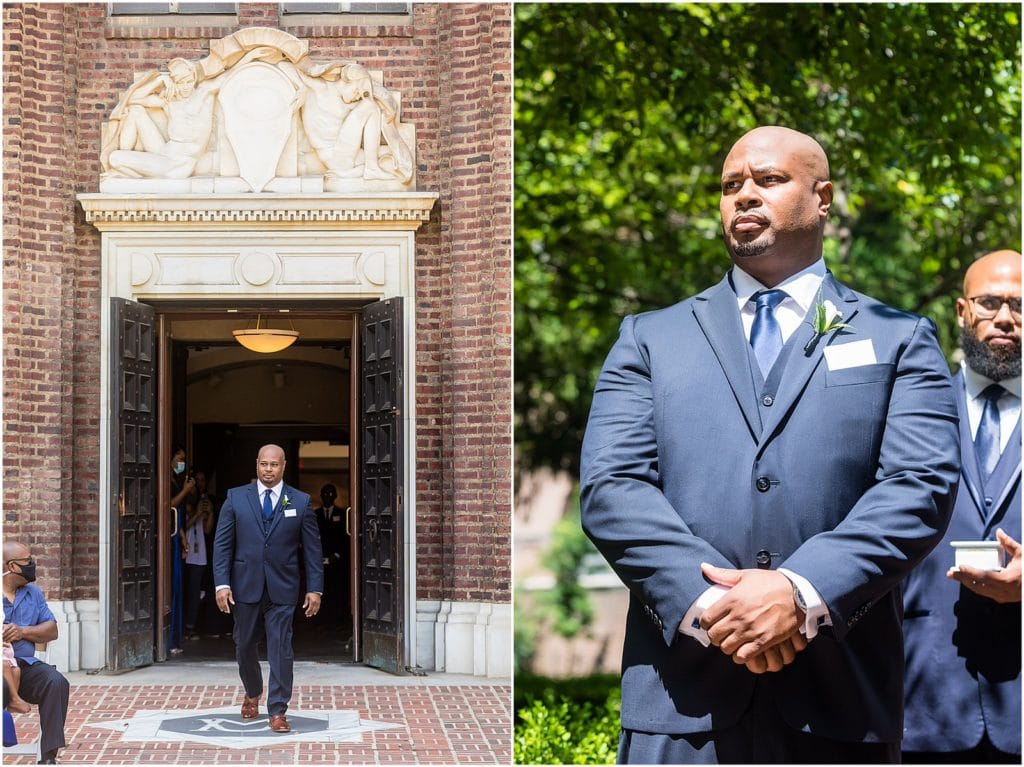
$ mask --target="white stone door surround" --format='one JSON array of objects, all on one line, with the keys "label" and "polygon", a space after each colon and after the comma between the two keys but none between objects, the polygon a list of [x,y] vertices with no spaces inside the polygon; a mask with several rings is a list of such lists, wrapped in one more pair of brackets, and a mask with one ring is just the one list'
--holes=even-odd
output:
[{"label": "white stone door surround", "polygon": [[[66,634],[81,637],[82,646],[65,648],[68,668],[106,666],[109,645],[112,535],[109,496],[111,403],[109,298],[118,297],[134,300],[208,300],[222,305],[241,300],[322,301],[326,299],[374,301],[397,296],[407,297],[404,321],[406,371],[415,368],[415,230],[428,218],[437,195],[432,193],[402,192],[353,195],[330,194],[150,195],[85,194],[79,197],[87,219],[101,231],[100,414],[99,556],[100,570],[98,626]],[[405,474],[405,639],[408,665],[417,665],[416,620],[415,375],[408,375],[403,409]]]}]

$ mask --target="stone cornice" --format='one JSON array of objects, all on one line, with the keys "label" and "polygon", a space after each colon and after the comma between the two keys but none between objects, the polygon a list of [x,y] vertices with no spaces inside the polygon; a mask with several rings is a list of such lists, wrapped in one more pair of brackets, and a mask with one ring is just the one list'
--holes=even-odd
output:
[{"label": "stone cornice", "polygon": [[415,230],[428,219],[438,195],[431,192],[358,193],[357,194],[324,193],[316,194],[280,194],[272,193],[225,195],[167,194],[82,194],[78,196],[87,220],[101,230],[162,229],[178,227],[243,229],[252,227],[293,229],[297,226],[330,229],[390,229]]}]

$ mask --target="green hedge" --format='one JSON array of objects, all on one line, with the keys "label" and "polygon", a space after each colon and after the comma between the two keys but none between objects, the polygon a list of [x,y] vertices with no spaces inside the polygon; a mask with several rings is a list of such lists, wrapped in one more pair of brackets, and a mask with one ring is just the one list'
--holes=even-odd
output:
[{"label": "green hedge", "polygon": [[515,681],[516,720],[514,733],[513,756],[516,764],[614,764],[620,727],[619,717],[620,707],[619,678],[613,674],[575,679],[556,680],[528,675],[517,675]]}]

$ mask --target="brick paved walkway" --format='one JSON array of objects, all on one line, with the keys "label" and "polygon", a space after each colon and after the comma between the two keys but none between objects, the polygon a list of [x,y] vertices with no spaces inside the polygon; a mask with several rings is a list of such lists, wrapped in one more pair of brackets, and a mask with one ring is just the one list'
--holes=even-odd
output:
[{"label": "brick paved walkway", "polygon": [[[511,690],[507,685],[435,685],[401,686],[379,685],[296,685],[288,713],[298,716],[309,711],[357,711],[360,719],[399,726],[355,734],[355,742],[298,742],[274,744],[273,738],[260,738],[272,744],[253,748],[226,748],[185,740],[169,742],[131,742],[123,739],[123,733],[89,725],[128,719],[137,711],[178,711],[212,709],[241,705],[240,685],[125,685],[112,681],[112,685],[73,685],[66,734],[68,747],[60,752],[61,764],[449,764],[454,763],[511,764]],[[36,738],[38,718],[34,709],[31,714],[14,716],[20,741],[26,742]],[[4,764],[33,764],[35,757],[4,755]]]}]

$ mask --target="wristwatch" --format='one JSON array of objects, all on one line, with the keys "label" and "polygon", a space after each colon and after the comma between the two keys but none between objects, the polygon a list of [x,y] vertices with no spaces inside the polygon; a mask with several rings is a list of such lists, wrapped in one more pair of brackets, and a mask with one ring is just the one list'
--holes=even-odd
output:
[{"label": "wristwatch", "polygon": [[793,598],[796,606],[806,614],[808,610],[807,605],[803,596],[794,582],[793,587]]}]

